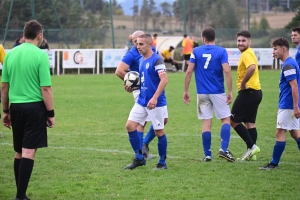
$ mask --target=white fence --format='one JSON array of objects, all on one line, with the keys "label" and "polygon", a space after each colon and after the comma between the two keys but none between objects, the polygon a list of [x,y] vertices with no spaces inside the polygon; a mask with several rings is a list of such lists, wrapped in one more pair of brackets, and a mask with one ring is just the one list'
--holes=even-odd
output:
[{"label": "white fence", "polygon": [[[72,69],[78,69],[78,74],[80,74],[80,69],[92,69],[94,74],[96,69],[96,74],[100,74],[100,70],[102,67],[102,73],[105,74],[105,69],[110,68],[116,68],[121,61],[126,52],[126,49],[53,49],[49,50],[44,50],[48,53],[50,66],[54,75],[55,70],[56,68],[57,75],[61,75],[60,71],[62,68],[62,74],[65,74],[65,70]],[[258,64],[262,70],[262,66],[270,66],[274,69],[279,69],[278,62],[274,62],[272,55],[273,48],[253,48],[258,60]],[[230,66],[237,66],[240,55],[240,51],[236,48],[227,48],[228,55],[229,61]],[[294,58],[296,51],[295,49],[290,49],[290,55]],[[2,66],[0,62],[0,69],[2,69]],[[7,52],[10,50],[4,50]]]}]

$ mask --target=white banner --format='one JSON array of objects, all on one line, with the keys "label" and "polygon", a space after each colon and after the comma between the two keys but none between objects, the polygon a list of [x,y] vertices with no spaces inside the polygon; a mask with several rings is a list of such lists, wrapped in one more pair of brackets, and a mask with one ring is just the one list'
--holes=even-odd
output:
[{"label": "white banner", "polygon": [[95,63],[96,56],[95,58],[95,50],[87,50],[80,49],[76,50],[64,50],[63,52],[62,67],[65,68],[95,68],[96,64]]},{"label": "white banner", "polygon": [[241,54],[239,50],[235,48],[226,48],[228,55],[228,61],[230,66],[237,66],[238,64],[239,59]]},{"label": "white banner", "polygon": [[[269,48],[253,48],[253,50],[256,56],[258,61],[258,65],[272,65],[273,63],[273,54],[272,56],[273,49]],[[231,66],[237,66],[238,64],[239,59],[241,55],[240,51],[236,48],[227,48],[226,51],[227,49],[229,64]]]},{"label": "white banner", "polygon": [[103,49],[102,60],[102,67],[105,68],[116,68],[118,66],[122,59],[125,54],[126,54],[127,50],[123,49],[105,49],[104,51]]}]

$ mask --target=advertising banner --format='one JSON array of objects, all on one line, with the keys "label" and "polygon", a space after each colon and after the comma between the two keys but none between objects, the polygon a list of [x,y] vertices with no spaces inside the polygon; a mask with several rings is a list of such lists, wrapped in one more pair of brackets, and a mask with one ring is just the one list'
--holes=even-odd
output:
[{"label": "advertising banner", "polygon": [[103,49],[102,62],[102,67],[105,68],[116,68],[118,66],[122,59],[125,54],[126,54],[127,50],[123,49],[105,49],[104,51]]},{"label": "advertising banner", "polygon": [[63,52],[62,67],[71,69],[72,68],[95,68],[96,64],[96,55],[95,50],[87,50],[79,49],[77,50],[64,50]]},{"label": "advertising banner", "polygon": [[[260,66],[263,65],[272,65],[273,63],[273,54],[272,56],[273,49],[271,48],[253,48],[253,50],[257,58],[259,67]],[[241,52],[236,48],[227,48],[226,51],[227,49],[229,64],[231,66],[237,66],[238,64],[239,59],[241,55]]]}]

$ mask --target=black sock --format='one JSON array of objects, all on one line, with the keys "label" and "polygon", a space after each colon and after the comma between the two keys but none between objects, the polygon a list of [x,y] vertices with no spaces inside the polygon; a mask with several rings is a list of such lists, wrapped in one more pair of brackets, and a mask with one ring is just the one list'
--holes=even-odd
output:
[{"label": "black sock", "polygon": [[248,131],[244,125],[243,124],[239,124],[234,128],[235,130],[242,139],[243,139],[247,146],[247,148],[253,148],[251,147],[255,144],[254,143]]},{"label": "black sock", "polygon": [[175,67],[177,71],[180,70],[179,66],[177,65],[179,64],[174,64]]},{"label": "black sock", "polygon": [[17,194],[17,198],[21,198],[21,199],[26,197],[26,192],[31,175],[33,168],[34,164],[34,160],[26,158],[22,158],[20,164],[19,178],[18,185]]},{"label": "black sock", "polygon": [[250,137],[251,137],[253,142],[255,143],[253,144],[256,144],[257,138],[257,129],[255,128],[250,128],[252,129],[248,129],[248,131],[250,135]]},{"label": "black sock", "polygon": [[14,161],[14,169],[15,179],[16,185],[18,188],[19,173],[21,159],[19,159],[15,158]]}]

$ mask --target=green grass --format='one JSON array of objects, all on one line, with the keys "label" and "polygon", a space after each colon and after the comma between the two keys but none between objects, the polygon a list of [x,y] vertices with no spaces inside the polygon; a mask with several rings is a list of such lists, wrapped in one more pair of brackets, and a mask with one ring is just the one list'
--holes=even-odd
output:
[{"label": "green grass", "polygon": [[[299,188],[298,173],[300,165],[299,151],[294,140],[288,136],[286,149],[282,157],[279,170],[270,171],[259,171],[258,167],[264,165],[270,160],[275,139],[275,130],[277,111],[279,71],[267,71],[260,71],[260,77],[262,85],[263,99],[257,116],[258,144],[261,149],[257,161],[229,163],[217,157],[220,142],[219,138],[220,120],[214,120],[212,129],[213,135],[212,147],[213,155],[213,161],[209,163],[202,163],[203,153],[201,138],[201,121],[197,120],[195,86],[194,79],[190,86],[191,101],[190,105],[186,105],[182,102],[184,73],[169,73],[169,82],[167,90],[169,121],[165,128],[168,138],[168,170],[160,171],[153,171],[158,159],[147,161],[147,165],[132,171],[127,171],[123,169],[133,159],[133,153],[129,143],[125,125],[130,110],[133,105],[133,98],[131,94],[125,92],[122,86],[122,82],[113,74],[101,75],[77,75],[53,76],[53,83],[56,118],[56,126],[48,132],[49,147],[37,151],[34,168],[27,192],[28,197],[34,200],[45,199],[55,199],[59,200],[78,199],[96,200],[101,199],[145,199],[149,200],[156,199],[298,199],[297,192]],[[13,199],[16,191],[13,172],[13,162],[14,152],[12,146],[12,132],[1,125],[0,132],[4,133],[4,138],[0,138],[0,151],[1,155],[0,168],[0,199]],[[236,157],[240,157],[246,152],[246,146],[233,129],[230,149]],[[157,155],[157,140],[156,137],[150,146],[153,154]],[[235,83],[236,72],[234,70],[233,77]]]}]

